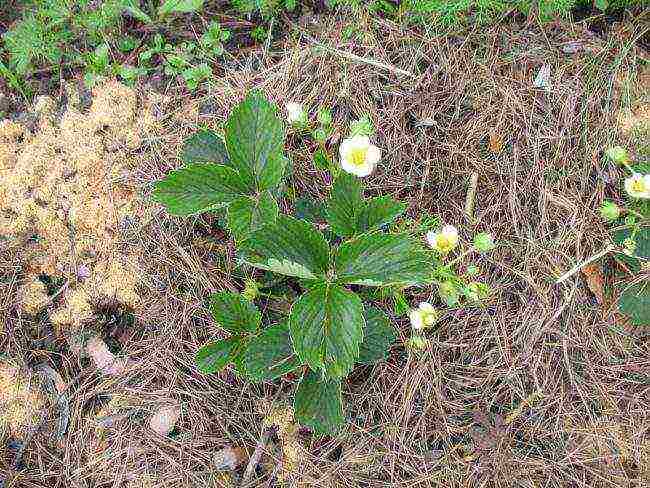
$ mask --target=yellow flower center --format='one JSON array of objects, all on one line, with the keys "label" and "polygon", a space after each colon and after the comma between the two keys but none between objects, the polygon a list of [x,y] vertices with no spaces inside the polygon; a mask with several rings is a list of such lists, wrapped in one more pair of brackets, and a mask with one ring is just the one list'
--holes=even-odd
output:
[{"label": "yellow flower center", "polygon": [[351,163],[356,166],[363,166],[366,162],[367,148],[355,148],[350,151],[349,159]]},{"label": "yellow flower center", "polygon": [[430,326],[434,324],[436,320],[436,312],[434,311],[422,311],[421,313],[423,322],[425,326]]},{"label": "yellow flower center", "polygon": [[644,179],[640,178],[636,179],[634,179],[631,186],[631,190],[636,193],[642,193],[646,192],[646,187]]},{"label": "yellow flower center", "polygon": [[436,241],[437,247],[440,252],[447,252],[451,251],[454,247],[454,242],[447,236],[441,234],[437,236],[437,240]]}]

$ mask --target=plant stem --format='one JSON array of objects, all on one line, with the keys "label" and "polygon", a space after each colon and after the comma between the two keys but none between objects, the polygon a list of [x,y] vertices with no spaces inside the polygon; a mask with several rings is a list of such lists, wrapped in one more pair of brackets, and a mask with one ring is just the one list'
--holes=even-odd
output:
[{"label": "plant stem", "polygon": [[561,277],[557,279],[555,284],[559,284],[565,281],[572,276],[578,272],[584,267],[593,262],[608,254],[616,249],[616,245],[611,244],[598,253],[592,256],[583,262],[578,264],[565,273]]}]

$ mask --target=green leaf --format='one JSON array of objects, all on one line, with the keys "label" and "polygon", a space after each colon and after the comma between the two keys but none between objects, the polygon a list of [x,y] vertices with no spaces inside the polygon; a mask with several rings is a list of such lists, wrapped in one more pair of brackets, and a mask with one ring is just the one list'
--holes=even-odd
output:
[{"label": "green leaf", "polygon": [[296,218],[313,223],[324,221],[325,209],[322,202],[304,197],[296,200],[294,204]]},{"label": "green leaf", "polygon": [[307,279],[313,279],[320,275],[326,274],[329,262],[329,246],[322,234],[315,229],[312,224],[283,215],[279,215],[274,224],[268,225],[252,233],[248,239],[241,246],[246,256],[247,262],[253,266],[291,276]]},{"label": "green leaf", "polygon": [[364,337],[360,347],[359,357],[357,362],[369,365],[387,358],[389,348],[395,341],[397,336],[394,328],[390,323],[389,319],[384,312],[374,307],[366,308],[365,315],[365,320]]},{"label": "green leaf", "polygon": [[173,171],[162,180],[158,181],[155,185],[152,198],[166,207],[168,212],[174,215],[185,216],[217,209],[225,206],[242,195],[248,193],[249,189],[240,178],[239,174],[232,169],[221,165],[211,164],[192,164],[180,169]]},{"label": "green leaf", "polygon": [[346,237],[354,235],[356,231],[357,216],[363,207],[363,202],[362,187],[360,179],[347,173],[342,173],[335,181],[331,192],[326,211],[327,220],[330,225],[333,232],[342,237]]},{"label": "green leaf", "polygon": [[180,158],[185,164],[202,163],[215,163],[230,166],[229,158],[225,144],[221,137],[213,131],[206,129],[197,132],[187,139],[184,143]]},{"label": "green leaf", "polygon": [[387,196],[379,196],[368,201],[358,216],[357,223],[358,232],[363,233],[373,229],[377,229],[384,225],[392,223],[398,217],[405,212],[407,206],[404,203],[398,202]]},{"label": "green leaf", "polygon": [[230,338],[214,342],[206,345],[199,349],[195,357],[196,364],[199,371],[205,374],[209,374],[217,372],[223,369],[229,362],[233,360],[238,348],[241,344],[241,339],[237,337],[230,337]]},{"label": "green leaf", "polygon": [[299,298],[292,307],[289,320],[291,336],[294,348],[300,359],[315,370],[324,369],[328,377],[337,378],[344,377],[352,368],[359,355],[359,345],[363,337],[364,318],[363,313],[363,304],[357,295],[337,285],[328,283],[321,283],[313,287]]},{"label": "green leaf", "polygon": [[195,12],[199,10],[203,7],[204,0],[165,0],[160,6],[158,10],[158,14],[163,17],[171,13],[188,13]]},{"label": "green leaf", "polygon": [[268,224],[274,223],[278,214],[278,207],[277,203],[271,194],[267,190],[256,198],[250,197],[242,197],[232,202],[228,208],[228,227],[238,241],[245,239],[250,233]]},{"label": "green leaf", "polygon": [[431,271],[431,263],[426,258],[418,244],[410,237],[404,234],[368,234],[342,244],[339,248],[336,258],[336,266],[337,278],[340,282],[373,286],[379,286],[395,284],[420,284],[426,282]]},{"label": "green leaf", "polygon": [[271,326],[249,340],[248,345],[242,356],[242,364],[246,374],[253,382],[270,381],[282,376],[300,367],[301,363],[294,353],[291,343],[287,322]]},{"label": "green leaf", "polygon": [[330,168],[330,160],[326,152],[322,148],[318,148],[314,154],[313,159],[316,169],[322,170],[326,170]]},{"label": "green leaf", "polygon": [[146,24],[153,24],[153,21],[149,15],[140,8],[139,4],[139,0],[124,0],[124,10],[136,19]]},{"label": "green leaf", "polygon": [[283,124],[276,114],[273,105],[257,92],[251,92],[246,99],[233,110],[226,125],[225,134],[226,145],[233,165],[246,181],[257,183],[259,189],[267,189],[276,185],[281,178],[284,168],[284,160],[282,156],[282,151],[285,134]]},{"label": "green leaf", "polygon": [[308,371],[303,377],[296,391],[294,401],[294,409],[297,420],[303,425],[310,427],[316,434],[335,434],[344,422],[343,407],[341,395],[341,385],[339,381],[331,380],[322,380],[316,372]]},{"label": "green leaf", "polygon": [[609,5],[609,1],[607,0],[595,0],[594,4],[599,10],[603,11],[607,10],[607,9]]},{"label": "green leaf", "polygon": [[620,311],[629,316],[633,324],[637,326],[650,326],[650,282],[643,282],[634,284],[624,289],[620,296],[618,304]]},{"label": "green leaf", "polygon": [[252,303],[244,298],[239,294],[224,291],[213,294],[210,298],[210,306],[213,317],[218,325],[227,330],[235,334],[248,333],[253,333],[257,331],[261,322],[261,315],[257,307]]}]

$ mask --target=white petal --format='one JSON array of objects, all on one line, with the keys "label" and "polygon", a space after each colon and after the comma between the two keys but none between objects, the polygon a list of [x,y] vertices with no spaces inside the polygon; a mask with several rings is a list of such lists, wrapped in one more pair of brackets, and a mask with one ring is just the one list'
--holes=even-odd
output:
[{"label": "white petal", "polygon": [[370,140],[368,136],[357,135],[349,139],[348,139],[353,147],[355,148],[366,149],[370,147]]},{"label": "white petal", "polygon": [[370,145],[368,148],[366,155],[366,160],[374,165],[375,165],[380,161],[381,157],[381,151],[378,147],[374,145]]},{"label": "white petal", "polygon": [[430,303],[426,302],[421,302],[419,305],[419,309],[425,312],[429,312],[429,313],[434,311],[434,308]]},{"label": "white petal", "polygon": [[446,225],[441,229],[441,233],[449,237],[454,236],[458,236],[458,231],[456,227],[452,225]]},{"label": "white petal", "polygon": [[346,139],[341,142],[339,149],[339,152],[341,159],[346,159],[348,155],[353,147],[352,143],[350,139]]},{"label": "white petal", "polygon": [[358,166],[357,167],[357,172],[356,174],[361,177],[369,176],[373,172],[375,167],[373,164],[366,162],[365,164]]},{"label": "white petal", "polygon": [[428,231],[425,236],[425,238],[427,242],[430,247],[435,248],[437,244],[437,235],[439,234],[433,231]]},{"label": "white petal", "polygon": [[422,329],[424,325],[422,315],[420,311],[418,310],[412,310],[409,315],[409,317],[411,324],[412,328],[416,330]]}]

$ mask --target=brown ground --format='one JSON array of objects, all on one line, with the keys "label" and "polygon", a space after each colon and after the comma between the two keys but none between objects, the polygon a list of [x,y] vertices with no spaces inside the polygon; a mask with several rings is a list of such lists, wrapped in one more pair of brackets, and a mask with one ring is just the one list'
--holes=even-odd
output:
[{"label": "brown ground", "polygon": [[[377,127],[377,142],[386,154],[369,187],[409,201],[411,217],[428,212],[457,225],[466,238],[483,229],[496,235],[501,246],[478,263],[494,294],[485,306],[446,311],[432,334],[430,348],[421,357],[407,354],[399,342],[388,362],[354,373],[344,391],[350,424],[340,437],[322,440],[299,434],[299,464],[287,486],[402,487],[644,487],[650,483],[650,366],[648,342],[625,326],[608,307],[601,307],[578,274],[558,287],[553,280],[606,245],[608,236],[596,209],[604,198],[618,198],[622,173],[601,161],[601,148],[615,142],[649,156],[640,131],[618,123],[619,114],[647,114],[649,73],[641,71],[649,56],[634,46],[639,26],[621,26],[605,41],[575,26],[506,26],[457,37],[425,37],[384,22],[360,19],[361,41],[341,41],[343,20],[331,17],[306,27],[319,41],[365,58],[357,62],[320,48],[304,37],[276,51],[258,53],[241,62],[241,69],[215,81],[209,97],[198,100],[171,100],[162,133],[144,140],[137,152],[141,163],[129,173],[129,185],[146,193],[150,184],[176,165],[179,142],[199,124],[218,126],[248,88],[259,87],[280,104],[290,100],[333,107],[340,132],[350,118],[369,111]],[[236,269],[232,246],[211,231],[210,218],[175,220],[156,208],[121,232],[122,247],[139,252],[140,300],[132,333],[120,336],[131,365],[122,374],[107,376],[57,342],[50,349],[33,347],[37,319],[17,312],[17,292],[26,277],[16,250],[0,240],[0,346],[11,355],[55,365],[65,381],[71,422],[63,442],[53,441],[47,414],[42,431],[31,435],[18,472],[11,465],[16,449],[9,447],[0,459],[0,473],[9,472],[6,487],[190,487],[229,486],[230,481],[214,471],[214,453],[228,444],[252,449],[258,441],[266,413],[290,397],[292,381],[251,387],[229,371],[206,378],[193,369],[193,354],[200,345],[219,334],[202,302],[211,291],[242,288],[242,269]],[[297,194],[323,197],[328,182],[326,174],[312,168],[304,142],[293,138]],[[147,419],[163,406],[181,404],[181,416],[170,439],[151,433]],[[480,173],[474,222],[467,221],[462,210],[471,173]],[[532,81],[543,63],[551,66],[551,89],[532,89]],[[496,154],[487,147],[490,134],[505,144]],[[250,486],[265,486],[269,470],[261,470]],[[402,341],[408,337],[408,322],[396,319]],[[429,290],[409,297],[414,303],[431,295]],[[104,429],[97,427],[97,415],[104,417]]]}]

